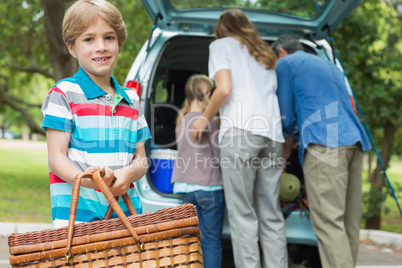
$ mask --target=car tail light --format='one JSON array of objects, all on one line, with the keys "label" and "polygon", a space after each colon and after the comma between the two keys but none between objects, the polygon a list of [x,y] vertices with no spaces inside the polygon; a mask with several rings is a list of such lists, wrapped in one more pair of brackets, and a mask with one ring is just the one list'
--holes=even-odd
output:
[{"label": "car tail light", "polygon": [[126,83],[125,87],[133,89],[137,94],[139,97],[141,92],[142,86],[140,82],[135,80],[130,80]]}]

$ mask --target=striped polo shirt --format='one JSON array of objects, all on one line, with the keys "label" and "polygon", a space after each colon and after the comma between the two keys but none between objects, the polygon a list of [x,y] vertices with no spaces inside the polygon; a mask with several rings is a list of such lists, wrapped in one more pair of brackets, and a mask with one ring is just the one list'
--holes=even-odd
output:
[{"label": "striped polo shirt", "polygon": [[[136,143],[150,139],[150,132],[141,108],[139,104],[139,97],[134,91],[120,86],[112,75],[111,82],[116,91],[115,98],[104,92],[80,67],[78,72],[72,77],[61,80],[53,86],[46,97],[41,110],[44,117],[42,127],[45,131],[49,128],[55,129],[71,133],[68,151],[68,158],[78,169],[83,171],[92,166],[107,166],[113,170],[119,169],[130,164],[134,156]],[[72,188],[72,184],[66,182],[53,174],[49,167],[49,176],[53,224],[55,228],[68,225]],[[108,207],[108,202],[102,193],[98,190],[81,187],[76,219],[76,223],[89,222],[102,219]],[[142,205],[133,183],[127,193],[130,197],[138,213],[142,213]],[[119,204],[128,216],[128,209],[120,197]]]}]

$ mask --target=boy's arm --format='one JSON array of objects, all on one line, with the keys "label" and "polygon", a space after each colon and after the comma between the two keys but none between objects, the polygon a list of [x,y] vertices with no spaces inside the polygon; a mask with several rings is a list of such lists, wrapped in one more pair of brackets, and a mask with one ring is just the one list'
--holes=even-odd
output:
[{"label": "boy's arm", "polygon": [[[46,135],[47,139],[48,155],[49,166],[53,174],[67,182],[72,183],[76,175],[81,171],[75,167],[73,163],[68,159],[67,154],[69,143],[70,137],[70,133],[68,132],[47,128]],[[87,172],[91,172],[92,173],[98,170],[105,169],[105,175],[103,178],[108,186],[113,178],[113,172],[110,168],[95,167],[91,167],[85,170]],[[86,178],[82,178],[81,186],[88,188],[97,189],[98,187],[94,180]]]},{"label": "boy's arm", "polygon": [[144,142],[138,142],[136,146],[134,157],[130,165],[124,167],[120,169],[113,171],[117,179],[114,185],[110,187],[111,190],[114,196],[120,196],[126,193],[130,186],[130,184],[135,182],[142,178],[146,173],[148,169],[148,162],[145,151]]}]

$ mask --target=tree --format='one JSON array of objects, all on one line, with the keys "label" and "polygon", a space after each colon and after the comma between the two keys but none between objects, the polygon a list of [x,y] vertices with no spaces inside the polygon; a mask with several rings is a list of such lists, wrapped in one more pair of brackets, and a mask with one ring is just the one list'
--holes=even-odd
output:
[{"label": "tree", "polygon": [[[380,155],[385,166],[388,167],[394,147],[396,135],[402,124],[402,116],[400,108],[402,104],[402,79],[400,75],[402,64],[400,60],[402,55],[402,29],[401,16],[397,13],[398,1],[374,0],[367,0],[360,4],[344,21],[334,34],[338,49],[342,52],[345,68],[349,74],[349,77],[359,102],[363,103],[362,108],[365,118],[369,125],[380,149]],[[369,176],[371,187],[366,197],[366,210],[364,215],[366,219],[366,229],[380,229],[382,203],[387,193],[384,174],[378,161],[377,166]]]},{"label": "tree", "polygon": [[[13,111],[18,113],[21,121],[26,121],[31,132],[45,134],[39,124],[41,118],[39,109],[46,93],[50,88],[51,84],[63,78],[73,75],[78,69],[77,60],[70,56],[61,36],[62,24],[64,13],[71,0],[46,0],[36,1],[20,0],[18,1],[8,1],[0,6],[0,26],[2,30],[0,47],[0,51],[7,51],[5,57],[0,60],[0,101],[2,113]],[[140,0],[116,0],[110,1],[118,7],[125,19],[128,32],[128,38],[125,44],[114,73],[118,81],[123,81],[136,55],[145,41],[151,28],[151,22]],[[42,76],[42,81],[49,81],[41,93],[42,97],[38,100],[32,97],[38,91],[33,82]]]}]

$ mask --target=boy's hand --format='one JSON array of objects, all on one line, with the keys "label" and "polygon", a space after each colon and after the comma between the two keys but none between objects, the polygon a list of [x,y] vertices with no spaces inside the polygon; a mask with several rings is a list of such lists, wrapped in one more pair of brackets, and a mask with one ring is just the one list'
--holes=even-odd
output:
[{"label": "boy's hand", "polygon": [[128,169],[122,168],[123,169],[115,170],[115,175],[117,179],[115,183],[110,188],[114,196],[121,196],[125,194],[128,190],[130,187],[132,181],[131,176],[131,175]]},{"label": "boy's hand", "polygon": [[[111,186],[110,185],[114,177],[114,171],[108,167],[98,166],[94,166],[86,169],[85,172],[94,173],[94,172],[103,170],[105,173],[105,174],[102,178],[107,186]],[[87,179],[86,184],[92,185],[89,188],[97,189],[98,187],[95,181],[91,179]]]}]

